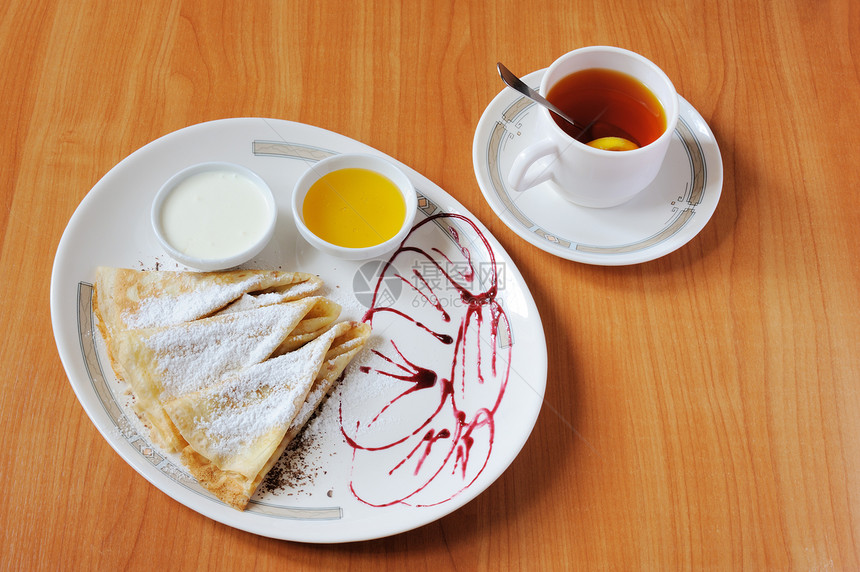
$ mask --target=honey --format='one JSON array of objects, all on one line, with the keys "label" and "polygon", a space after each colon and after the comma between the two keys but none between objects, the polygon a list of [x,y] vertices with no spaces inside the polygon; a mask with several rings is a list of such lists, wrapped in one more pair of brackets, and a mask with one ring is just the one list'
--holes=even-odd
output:
[{"label": "honey", "polygon": [[403,225],[406,214],[406,203],[398,187],[388,178],[372,170],[360,168],[344,168],[325,174],[312,185],[305,196],[302,208],[302,217],[307,228],[318,237],[334,245],[350,248],[360,248],[378,245],[394,237]]}]

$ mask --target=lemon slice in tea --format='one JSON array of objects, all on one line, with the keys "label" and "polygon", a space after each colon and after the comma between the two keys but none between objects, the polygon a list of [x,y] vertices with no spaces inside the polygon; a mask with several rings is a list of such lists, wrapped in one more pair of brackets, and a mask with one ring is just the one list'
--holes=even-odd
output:
[{"label": "lemon slice in tea", "polygon": [[612,151],[622,151],[633,150],[639,148],[637,144],[627,139],[619,137],[602,137],[586,143],[590,146],[600,149]]}]

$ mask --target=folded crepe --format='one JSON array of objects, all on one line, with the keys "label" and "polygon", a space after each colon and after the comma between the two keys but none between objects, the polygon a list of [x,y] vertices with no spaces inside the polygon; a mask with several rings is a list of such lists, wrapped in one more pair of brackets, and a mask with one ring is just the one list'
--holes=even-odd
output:
[{"label": "folded crepe", "polygon": [[235,303],[247,306],[258,306],[296,300],[311,294],[321,287],[322,282],[317,276],[305,273],[255,270],[240,270],[217,272],[143,271],[121,268],[99,267],[96,272],[94,308],[102,318],[100,326],[106,339],[111,332],[127,329],[162,327],[209,316]]},{"label": "folded crepe", "polygon": [[370,333],[369,325],[355,322],[341,322],[319,338],[299,349],[241,370],[229,372],[216,383],[198,391],[163,401],[164,409],[188,444],[182,452],[182,461],[199,482],[224,502],[239,510],[243,510],[267,473],[331,389],[349,362],[362,346]]},{"label": "folded crepe", "polygon": [[[309,297],[294,301],[223,314],[166,327],[128,330],[117,333],[112,340],[116,374],[129,384],[135,396],[134,408],[151,428],[151,436],[154,442],[170,452],[179,452],[185,445],[184,440],[163,409],[162,402],[212,385],[226,372],[251,366],[296,346],[299,341],[306,341],[320,335],[338,317],[340,306],[322,297]],[[317,326],[313,331],[307,323]]]},{"label": "folded crepe", "polygon": [[170,452],[181,452],[182,461],[200,483],[229,505],[242,511],[265,476],[331,390],[371,332],[368,325],[351,321],[334,324],[341,306],[321,296],[310,296],[323,284],[317,276],[301,273],[244,270],[224,272],[150,272],[101,267],[97,271],[93,305],[116,377],[128,383],[135,397],[134,408],[150,429],[152,441]]}]

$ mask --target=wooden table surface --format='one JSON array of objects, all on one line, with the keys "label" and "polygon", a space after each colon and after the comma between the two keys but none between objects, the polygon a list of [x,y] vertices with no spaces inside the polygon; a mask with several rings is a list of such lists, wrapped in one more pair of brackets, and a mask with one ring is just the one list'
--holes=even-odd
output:
[{"label": "wooden table surface", "polygon": [[[860,4],[851,0],[618,2],[458,1],[103,1],[6,0],[0,14],[2,144],[0,166],[0,319],[6,331],[1,348],[0,424],[4,445],[0,461],[0,568],[100,569],[205,568],[410,570],[587,569],[858,570],[860,562],[860,129]],[[528,443],[507,471],[479,497],[441,520],[394,537],[342,545],[303,544],[260,537],[215,522],[170,499],[127,465],[99,434],[72,392],[53,339],[49,300],[51,268],[63,230],[81,200],[101,177],[128,154],[166,133],[210,119],[255,116],[279,118],[315,125],[366,143],[414,168],[452,195],[490,229],[520,268],[538,304],[548,342],[549,368],[544,406]],[[480,115],[502,86],[493,66],[500,60],[521,74],[544,67],[567,50],[606,43],[638,51],[661,66],[712,128],[721,148],[725,178],[720,204],[704,231],[680,249],[651,263],[603,268],[560,259],[529,245],[505,226],[482,198],[472,166],[472,141]]]}]

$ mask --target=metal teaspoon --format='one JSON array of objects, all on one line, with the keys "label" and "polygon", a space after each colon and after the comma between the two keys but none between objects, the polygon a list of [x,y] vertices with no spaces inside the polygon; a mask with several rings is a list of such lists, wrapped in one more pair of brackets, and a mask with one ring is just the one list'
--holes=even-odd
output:
[{"label": "metal teaspoon", "polygon": [[527,85],[500,62],[497,62],[498,71],[503,81],[509,86],[539,104],[545,107],[566,121],[582,133],[586,128],[571,118],[564,112],[556,106],[548,101],[538,93]]}]

